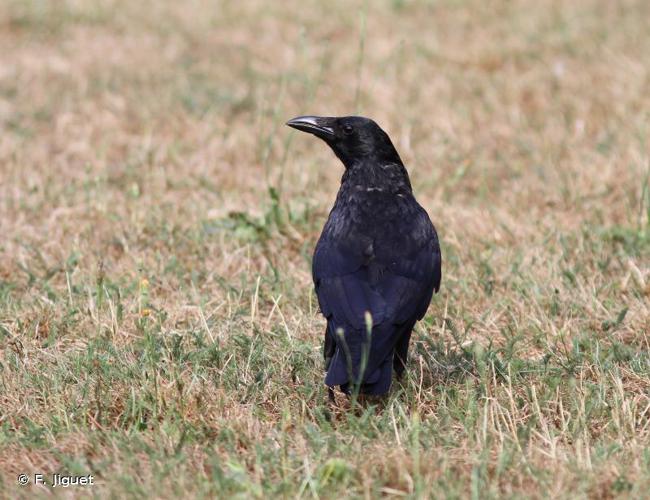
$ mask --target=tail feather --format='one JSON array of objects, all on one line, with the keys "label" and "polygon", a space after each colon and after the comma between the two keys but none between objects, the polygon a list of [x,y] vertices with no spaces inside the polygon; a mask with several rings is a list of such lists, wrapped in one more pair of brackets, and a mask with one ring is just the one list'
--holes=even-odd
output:
[{"label": "tail feather", "polygon": [[[396,345],[404,335],[409,335],[412,325],[399,325],[381,324],[373,326],[369,347],[367,332],[360,330],[351,330],[345,333],[343,337],[334,337],[336,345],[332,359],[328,367],[325,383],[331,387],[338,385],[344,392],[349,393],[353,387],[353,382],[362,377],[360,392],[364,394],[377,395],[386,393],[390,388],[392,380],[392,371]],[[364,356],[366,357],[364,373],[360,373],[363,363]]]},{"label": "tail feather", "polygon": [[[361,386],[359,392],[366,395],[382,395],[388,392],[391,386],[392,380],[392,366],[391,357],[388,357],[369,379],[365,380]],[[348,382],[340,386],[342,391],[347,394],[351,393],[353,388]]]}]

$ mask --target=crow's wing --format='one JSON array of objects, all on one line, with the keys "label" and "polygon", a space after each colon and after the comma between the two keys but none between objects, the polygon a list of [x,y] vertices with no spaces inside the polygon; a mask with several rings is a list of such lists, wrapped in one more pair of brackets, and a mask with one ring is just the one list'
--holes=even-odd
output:
[{"label": "crow's wing", "polygon": [[439,288],[441,273],[441,257],[436,233],[425,211],[421,208],[410,221],[402,221],[398,231],[387,231],[388,236],[374,239],[369,246],[367,238],[351,235],[344,239],[329,238],[326,230],[316,246],[313,263],[313,276],[320,307],[328,322],[328,328],[338,347],[326,380],[329,386],[347,383],[349,367],[357,378],[364,345],[367,343],[366,312],[371,314],[373,326],[371,346],[363,383],[372,383],[372,379],[379,376],[378,366],[386,361],[400,337],[406,333],[403,325],[412,324],[426,313],[433,291]]}]

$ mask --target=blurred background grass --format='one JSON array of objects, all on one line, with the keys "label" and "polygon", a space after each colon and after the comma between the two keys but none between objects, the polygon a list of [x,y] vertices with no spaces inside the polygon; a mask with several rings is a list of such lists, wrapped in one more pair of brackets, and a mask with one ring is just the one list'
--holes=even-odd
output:
[{"label": "blurred background grass", "polygon": [[[562,497],[645,496],[650,488],[650,303],[650,207],[648,141],[650,110],[650,4],[644,1],[510,2],[451,1],[305,2],[3,0],[0,13],[0,487],[14,495],[46,494],[50,490],[16,484],[17,473],[95,473],[97,485],[86,492],[100,496],[363,496]],[[443,246],[443,288],[416,332],[410,376],[382,404],[353,412],[335,412],[325,403],[319,350],[324,326],[312,290],[309,265],[313,246],[335,195],[342,168],[323,145],[295,135],[282,124],[303,113],[330,115],[360,113],[374,118],[389,132],[409,169],[417,196],[438,228]]]}]

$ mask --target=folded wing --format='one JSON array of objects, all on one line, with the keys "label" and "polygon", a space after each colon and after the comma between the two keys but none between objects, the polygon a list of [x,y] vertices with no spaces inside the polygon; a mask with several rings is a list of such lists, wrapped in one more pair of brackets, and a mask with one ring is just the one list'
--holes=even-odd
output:
[{"label": "folded wing", "polygon": [[[320,307],[328,322],[328,332],[337,346],[326,379],[326,385],[340,385],[345,389],[352,382],[362,382],[364,393],[384,393],[390,387],[393,352],[398,341],[410,332],[415,322],[425,315],[434,290],[439,288],[441,276],[441,259],[436,233],[426,214],[424,211],[391,240],[373,240],[370,253],[365,239],[358,242],[331,238],[324,233],[316,248],[313,264],[313,275]],[[367,311],[372,317],[372,331],[368,332],[366,321]]]}]

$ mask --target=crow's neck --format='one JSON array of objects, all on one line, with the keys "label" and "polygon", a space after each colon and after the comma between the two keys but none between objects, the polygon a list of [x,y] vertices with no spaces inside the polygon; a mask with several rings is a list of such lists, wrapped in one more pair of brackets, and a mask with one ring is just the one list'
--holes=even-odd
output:
[{"label": "crow's neck", "polygon": [[386,195],[406,195],[412,193],[411,183],[407,172],[399,158],[395,161],[379,161],[371,160],[360,161],[350,165],[346,168],[341,181],[341,190],[361,196],[365,193],[382,193]]}]

